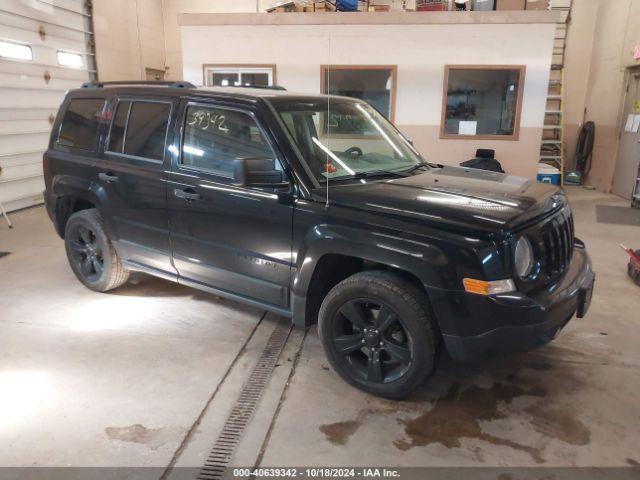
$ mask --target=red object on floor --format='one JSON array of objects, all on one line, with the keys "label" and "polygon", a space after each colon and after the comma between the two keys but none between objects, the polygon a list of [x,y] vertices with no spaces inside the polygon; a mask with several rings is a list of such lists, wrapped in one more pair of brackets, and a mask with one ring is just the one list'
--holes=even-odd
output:
[{"label": "red object on floor", "polygon": [[620,247],[627,252],[635,264],[640,268],[640,256],[632,249],[627,247],[622,244],[621,243]]}]

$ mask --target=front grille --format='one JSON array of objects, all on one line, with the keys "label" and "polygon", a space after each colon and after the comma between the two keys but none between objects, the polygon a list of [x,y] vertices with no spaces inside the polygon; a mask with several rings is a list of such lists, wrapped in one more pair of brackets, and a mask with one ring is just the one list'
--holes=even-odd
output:
[{"label": "front grille", "polygon": [[539,257],[542,265],[542,273],[548,278],[555,278],[564,272],[568,267],[571,261],[574,245],[574,230],[573,217],[568,206],[564,208],[555,216],[542,226],[538,242]]}]

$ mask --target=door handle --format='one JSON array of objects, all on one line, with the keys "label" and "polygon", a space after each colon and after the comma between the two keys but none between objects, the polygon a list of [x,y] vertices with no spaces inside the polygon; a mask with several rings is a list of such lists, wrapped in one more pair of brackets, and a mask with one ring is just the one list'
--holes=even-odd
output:
[{"label": "door handle", "polygon": [[118,177],[110,172],[107,173],[101,172],[97,175],[99,179],[104,181],[107,183],[109,183],[118,181]]},{"label": "door handle", "polygon": [[183,189],[174,189],[174,195],[179,198],[181,198],[188,202],[200,200],[202,199],[202,196],[195,191],[194,189],[190,188]]}]

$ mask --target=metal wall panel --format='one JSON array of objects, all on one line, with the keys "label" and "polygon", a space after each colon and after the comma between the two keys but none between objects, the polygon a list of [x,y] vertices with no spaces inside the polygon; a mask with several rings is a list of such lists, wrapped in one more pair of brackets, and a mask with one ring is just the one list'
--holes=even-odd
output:
[{"label": "metal wall panel", "polygon": [[[96,75],[94,58],[90,3],[84,0],[1,0],[0,5],[0,40],[11,41],[27,44],[32,48],[33,61],[24,61],[0,57],[0,200],[8,212],[42,202],[42,192],[44,185],[42,175],[42,155],[48,143],[51,123],[67,90],[79,87],[82,82],[94,79]],[[80,68],[65,67],[58,64],[57,54],[59,50],[81,54],[84,66]]]}]

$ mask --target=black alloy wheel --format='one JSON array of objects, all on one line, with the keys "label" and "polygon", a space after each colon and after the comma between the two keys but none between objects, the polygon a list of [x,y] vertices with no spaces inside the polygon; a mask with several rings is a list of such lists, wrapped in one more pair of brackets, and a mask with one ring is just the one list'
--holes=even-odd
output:
[{"label": "black alloy wheel", "polygon": [[106,231],[100,214],[97,209],[87,209],[72,214],[65,226],[65,247],[69,263],[74,274],[85,286],[94,291],[103,292],[116,288],[127,282],[130,273],[123,265]]},{"label": "black alloy wheel", "polygon": [[413,341],[409,333],[396,313],[387,305],[378,300],[367,298],[360,298],[347,301],[338,309],[338,317],[334,323],[334,330],[333,341],[336,351],[343,356],[346,363],[354,375],[366,381],[378,383],[389,383],[399,378],[409,369],[412,359],[412,349]]},{"label": "black alloy wheel", "polygon": [[75,263],[76,268],[88,282],[94,282],[100,279],[104,271],[104,262],[103,251],[104,247],[100,243],[96,235],[90,228],[84,225],[74,225],[67,234],[72,236],[69,239],[71,260]]},{"label": "black alloy wheel", "polygon": [[381,270],[372,270],[354,274],[333,287],[323,300],[318,317],[318,330],[326,356],[334,370],[347,382],[359,389],[386,398],[403,398],[427,379],[434,369],[439,351],[439,340],[425,291],[397,273]]}]

